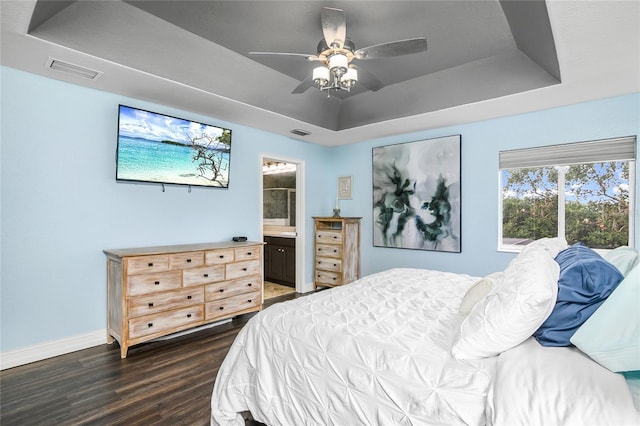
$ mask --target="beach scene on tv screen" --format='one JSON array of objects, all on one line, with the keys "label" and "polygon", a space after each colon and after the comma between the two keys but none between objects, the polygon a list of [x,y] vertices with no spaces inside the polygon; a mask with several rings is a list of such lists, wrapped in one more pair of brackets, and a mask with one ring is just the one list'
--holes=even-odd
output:
[{"label": "beach scene on tv screen", "polygon": [[119,118],[117,180],[125,180],[192,185],[197,186],[228,187],[231,143],[231,132],[227,129],[128,107],[121,105]]}]

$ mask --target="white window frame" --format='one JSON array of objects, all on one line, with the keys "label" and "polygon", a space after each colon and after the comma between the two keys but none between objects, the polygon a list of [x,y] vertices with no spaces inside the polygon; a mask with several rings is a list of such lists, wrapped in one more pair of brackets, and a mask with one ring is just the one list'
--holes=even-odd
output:
[{"label": "white window frame", "polygon": [[[636,151],[636,135],[616,138],[521,149],[500,151],[499,156],[498,181],[498,239],[497,243],[498,251],[507,252],[519,252],[527,245],[503,244],[503,214],[502,171],[506,169],[527,168],[551,166],[560,167],[572,164],[589,163],[615,161],[629,161],[629,228],[628,243],[631,248],[635,246],[635,232],[634,215],[636,203],[636,175],[635,171]],[[565,192],[558,190],[558,237],[565,237]],[[558,172],[558,188],[565,188],[564,173]]]}]

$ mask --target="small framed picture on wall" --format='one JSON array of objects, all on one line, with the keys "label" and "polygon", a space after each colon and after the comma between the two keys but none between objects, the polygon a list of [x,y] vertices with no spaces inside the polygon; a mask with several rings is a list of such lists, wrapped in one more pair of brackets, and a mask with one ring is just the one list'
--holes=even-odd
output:
[{"label": "small framed picture on wall", "polygon": [[352,199],[352,176],[342,176],[338,178],[338,184],[337,193],[339,199]]}]

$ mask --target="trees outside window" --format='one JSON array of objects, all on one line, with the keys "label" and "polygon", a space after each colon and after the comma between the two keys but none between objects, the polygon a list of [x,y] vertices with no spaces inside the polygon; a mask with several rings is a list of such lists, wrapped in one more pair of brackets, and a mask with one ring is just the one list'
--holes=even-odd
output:
[{"label": "trees outside window", "polygon": [[[570,150],[579,147],[580,143],[569,147],[555,146],[533,152],[534,159],[528,158],[526,150],[516,153],[517,159],[504,159],[505,164],[529,163],[527,167],[503,167],[501,156],[500,184],[501,196],[501,234],[499,243],[501,249],[515,249],[537,239],[545,237],[564,237],[570,245],[580,241],[591,248],[610,249],[620,246],[632,244],[634,195],[635,137],[632,146],[634,155],[626,155],[629,159],[614,161],[564,162],[559,165],[535,165],[536,161],[550,163],[548,152],[554,153],[554,149],[562,154],[569,153],[579,159],[585,155],[577,155]],[[589,145],[587,152],[595,145]],[[570,155],[563,155],[565,160]]]},{"label": "trees outside window", "polygon": [[[526,168],[501,171],[503,204],[502,217],[503,244],[526,243],[539,238],[561,236],[565,237],[568,243],[582,242],[592,248],[612,248],[629,244],[629,161],[584,164],[556,167]],[[564,197],[559,196],[559,177],[565,182],[562,189]],[[564,222],[564,233],[562,233],[562,222]],[[558,204],[563,197],[564,204]]]}]

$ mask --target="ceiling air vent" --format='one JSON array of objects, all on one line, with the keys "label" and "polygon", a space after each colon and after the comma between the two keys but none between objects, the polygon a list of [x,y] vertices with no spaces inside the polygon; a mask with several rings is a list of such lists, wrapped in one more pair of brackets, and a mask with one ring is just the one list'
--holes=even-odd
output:
[{"label": "ceiling air vent", "polygon": [[47,67],[51,69],[69,74],[92,80],[99,78],[103,73],[99,71],[94,70],[84,67],[66,62],[52,58],[48,58]]},{"label": "ceiling air vent", "polygon": [[292,129],[294,130],[290,130],[290,133],[303,137],[307,136],[311,134],[311,132],[300,129]]}]

